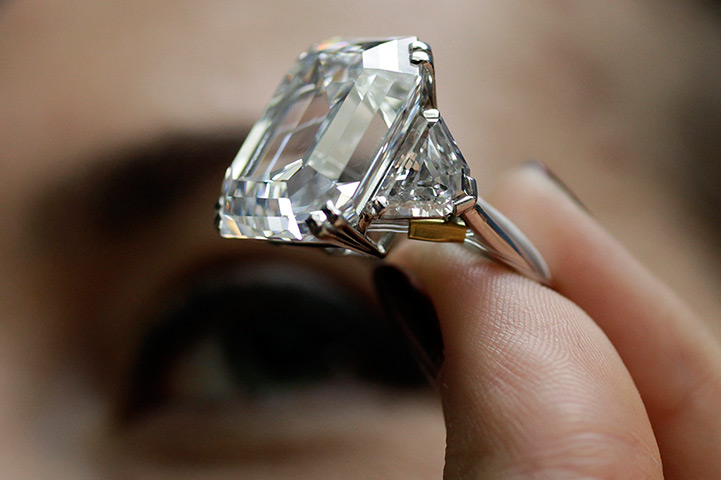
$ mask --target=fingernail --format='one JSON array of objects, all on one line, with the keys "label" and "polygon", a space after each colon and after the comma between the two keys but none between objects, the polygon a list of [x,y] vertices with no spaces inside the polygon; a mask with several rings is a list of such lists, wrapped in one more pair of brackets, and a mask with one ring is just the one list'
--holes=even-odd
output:
[{"label": "fingernail", "polygon": [[524,167],[534,169],[551,181],[560,190],[579,207],[587,213],[590,214],[590,210],[586,206],[573,191],[569,188],[567,184],[560,179],[548,166],[543,163],[536,160],[529,160],[525,162]]},{"label": "fingernail", "polygon": [[400,270],[388,264],[383,264],[375,269],[373,276],[377,294],[382,306],[409,343],[410,348],[424,373],[428,378],[432,385],[437,386],[438,376],[443,360],[443,342],[437,316],[431,301],[411,280],[407,275]]}]

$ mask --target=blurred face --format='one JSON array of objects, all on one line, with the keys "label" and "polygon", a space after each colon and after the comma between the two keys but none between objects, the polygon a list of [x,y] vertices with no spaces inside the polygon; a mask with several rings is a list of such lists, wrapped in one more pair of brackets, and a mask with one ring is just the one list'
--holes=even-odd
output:
[{"label": "blurred face", "polygon": [[0,144],[1,174],[0,287],[0,461],[3,477],[66,478],[441,478],[445,434],[439,403],[416,367],[401,335],[378,306],[371,273],[377,262],[365,259],[328,257],[321,252],[220,239],[212,227],[213,210],[224,171],[293,59],[311,44],[333,35],[372,36],[415,34],[432,45],[436,56],[439,105],[483,192],[501,169],[530,158],[546,161],[573,185],[595,214],[705,314],[721,313],[703,243],[677,226],[686,213],[681,199],[665,190],[663,169],[682,152],[681,128],[657,111],[669,107],[669,92],[699,89],[684,67],[690,52],[706,41],[706,24],[694,8],[674,12],[617,1],[583,8],[561,2],[539,8],[505,2],[435,2],[422,7],[410,2],[163,2],[14,1],[0,5]]}]

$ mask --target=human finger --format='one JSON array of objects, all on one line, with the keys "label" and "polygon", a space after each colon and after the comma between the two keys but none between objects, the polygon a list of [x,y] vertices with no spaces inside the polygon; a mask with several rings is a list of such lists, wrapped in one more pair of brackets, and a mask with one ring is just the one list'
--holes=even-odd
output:
[{"label": "human finger", "polygon": [[546,259],[553,275],[554,288],[586,311],[610,339],[622,358],[640,392],[652,423],[663,461],[666,478],[721,478],[721,414],[721,349],[703,324],[670,290],[651,274],[564,192],[558,181],[540,166],[532,165],[505,178],[486,198],[509,216],[534,242]]},{"label": "human finger", "polygon": [[445,479],[482,478],[661,478],[661,465],[653,434],[641,400],[630,376],[610,342],[596,325],[583,311],[555,292],[492,263],[455,245],[412,244],[408,243],[392,256],[391,260],[411,272],[426,289],[438,312],[445,346],[445,358],[441,378],[441,389],[447,432]]}]

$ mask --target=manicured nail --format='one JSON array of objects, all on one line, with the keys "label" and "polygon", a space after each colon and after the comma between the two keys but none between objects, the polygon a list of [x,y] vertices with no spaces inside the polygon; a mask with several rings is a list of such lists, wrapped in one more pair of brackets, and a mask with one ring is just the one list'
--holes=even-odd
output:
[{"label": "manicured nail", "polygon": [[437,316],[431,301],[420,289],[416,287],[407,275],[400,270],[388,264],[383,264],[375,269],[373,277],[379,299],[386,312],[400,329],[403,335],[409,342],[410,347],[424,373],[433,385],[437,386],[438,376],[443,360],[443,342]]},{"label": "manicured nail", "polygon": [[569,188],[567,184],[560,179],[549,167],[541,162],[534,160],[528,160],[524,165],[525,168],[530,168],[534,169],[542,174],[554,184],[569,198],[577,205],[587,213],[590,214],[590,212],[586,205],[582,202],[576,194]]}]

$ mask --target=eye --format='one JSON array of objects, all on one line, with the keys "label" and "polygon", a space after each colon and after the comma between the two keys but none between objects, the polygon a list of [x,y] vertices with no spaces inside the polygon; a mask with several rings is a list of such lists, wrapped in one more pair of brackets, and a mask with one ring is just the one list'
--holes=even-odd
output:
[{"label": "eye", "polygon": [[196,405],[237,400],[260,404],[270,398],[285,397],[333,383],[363,384],[395,389],[416,390],[426,388],[426,382],[399,331],[382,313],[372,297],[359,293],[350,285],[307,266],[274,262],[210,272],[191,284],[178,300],[146,334],[133,370],[124,414],[130,417],[150,412],[165,405],[191,402]]}]

